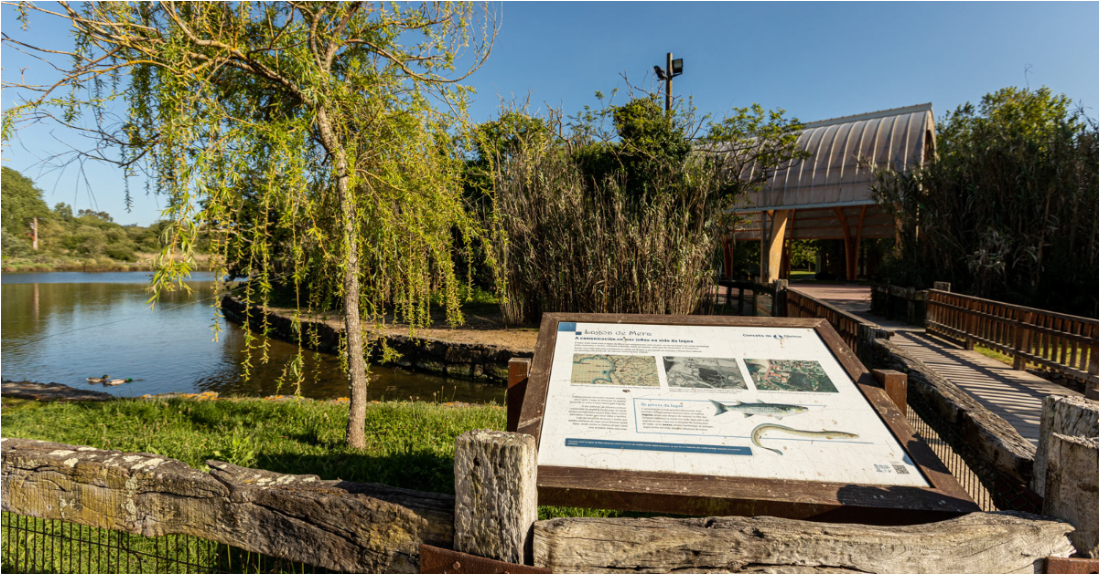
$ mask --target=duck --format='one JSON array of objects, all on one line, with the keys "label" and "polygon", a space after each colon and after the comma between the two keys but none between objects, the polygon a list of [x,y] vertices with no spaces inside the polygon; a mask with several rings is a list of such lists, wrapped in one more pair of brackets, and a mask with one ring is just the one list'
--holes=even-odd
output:
[{"label": "duck", "polygon": [[104,384],[112,386],[119,385],[126,383],[133,382],[132,378],[124,378],[126,379],[119,378],[115,378],[104,381]]},{"label": "duck", "polygon": [[102,383],[106,383],[109,379],[109,375],[104,375],[98,378],[92,377],[87,378],[87,382],[91,384]]}]

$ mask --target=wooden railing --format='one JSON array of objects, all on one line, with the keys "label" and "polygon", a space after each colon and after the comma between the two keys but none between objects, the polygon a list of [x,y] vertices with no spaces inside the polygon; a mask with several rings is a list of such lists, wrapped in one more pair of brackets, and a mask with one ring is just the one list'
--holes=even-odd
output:
[{"label": "wooden railing", "polygon": [[1094,319],[1057,313],[933,289],[928,291],[926,331],[961,342],[969,350],[977,343],[1011,356],[1014,361],[1014,369],[1023,370],[1029,362],[1045,367],[1068,378],[1096,386],[1097,380],[1098,319]]},{"label": "wooden railing", "polygon": [[812,297],[795,289],[787,289],[785,293],[786,303],[786,316],[791,317],[814,317],[826,319],[838,333],[848,346],[862,359],[866,359],[867,345],[877,337],[889,337],[892,333],[871,322]]},{"label": "wooden railing", "polygon": [[730,305],[736,305],[736,315],[761,316],[771,316],[782,315],[777,312],[775,299],[778,291],[775,284],[763,284],[751,281],[745,281],[723,278],[718,280],[717,285],[725,290],[725,297],[721,298],[716,294],[715,304],[720,301],[724,313]]}]

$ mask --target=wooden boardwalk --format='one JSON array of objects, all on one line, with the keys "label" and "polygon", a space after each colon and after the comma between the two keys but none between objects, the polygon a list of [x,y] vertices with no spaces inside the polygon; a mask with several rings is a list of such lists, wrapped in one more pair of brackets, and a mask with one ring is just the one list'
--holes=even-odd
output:
[{"label": "wooden boardwalk", "polygon": [[869,313],[871,294],[869,286],[855,285],[795,284],[791,287],[896,332],[891,341],[938,374],[967,392],[989,410],[1006,420],[1025,438],[1037,445],[1043,398],[1049,395],[1069,395],[1078,396],[1082,394],[1023,371],[1015,371],[1008,365],[925,333],[923,328],[883,319]]}]

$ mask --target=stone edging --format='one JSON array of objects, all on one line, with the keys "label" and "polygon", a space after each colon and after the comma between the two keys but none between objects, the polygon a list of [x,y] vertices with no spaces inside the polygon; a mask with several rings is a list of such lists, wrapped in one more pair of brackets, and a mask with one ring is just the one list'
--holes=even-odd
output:
[{"label": "stone edging", "polygon": [[[503,384],[507,382],[508,362],[512,357],[531,358],[534,352],[516,350],[498,346],[449,342],[444,340],[416,338],[403,335],[387,334],[386,344],[401,355],[391,364],[432,374],[491,382]],[[252,329],[258,329],[261,315],[267,313],[272,336],[285,341],[296,342],[292,318],[253,304],[249,316]],[[332,353],[338,352],[340,338],[344,330],[320,321],[302,319],[302,325],[308,329],[316,329],[319,343],[316,347],[321,351]],[[227,318],[239,324],[245,324],[246,305],[238,299],[228,295],[222,298],[222,310]],[[381,353],[373,353],[369,360],[381,363]]]}]

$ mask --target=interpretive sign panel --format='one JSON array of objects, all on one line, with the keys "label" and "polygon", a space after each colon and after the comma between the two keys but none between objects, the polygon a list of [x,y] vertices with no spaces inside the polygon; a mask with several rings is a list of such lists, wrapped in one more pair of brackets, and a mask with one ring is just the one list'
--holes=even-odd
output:
[{"label": "interpretive sign panel", "polygon": [[[881,506],[886,492],[896,501],[885,507],[955,512],[974,507],[937,459],[918,461],[912,447],[926,460],[931,451],[909,430],[900,414],[824,320],[770,318],[556,315],[543,324],[519,429],[539,439],[540,490],[559,503],[599,505],[601,498],[593,486],[613,476],[618,483],[601,499],[628,508],[691,513],[675,499],[709,498],[736,503],[737,510],[758,502],[750,491],[778,504],[790,495],[796,505],[763,505],[772,514],[812,516],[846,505],[856,505],[853,486],[880,492],[863,506]],[[706,478],[705,495],[687,492],[687,478]],[[949,486],[949,504],[937,507],[927,495]],[[904,491],[916,501],[905,505]],[[714,510],[714,500],[702,507]]]}]

